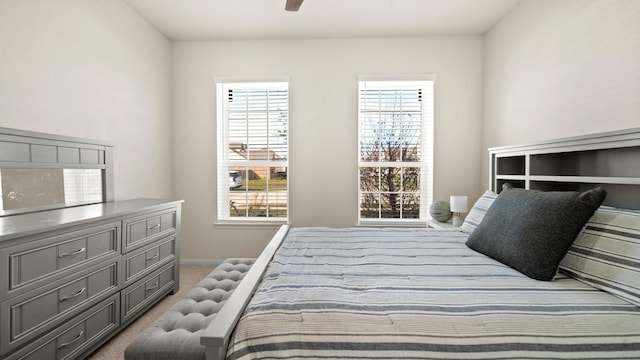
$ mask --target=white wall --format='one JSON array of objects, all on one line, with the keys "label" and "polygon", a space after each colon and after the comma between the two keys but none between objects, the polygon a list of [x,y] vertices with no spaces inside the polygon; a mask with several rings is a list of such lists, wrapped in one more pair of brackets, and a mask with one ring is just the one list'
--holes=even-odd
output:
[{"label": "white wall", "polygon": [[171,43],[120,0],[59,0],[53,1],[31,0],[0,0],[0,126],[34,131],[104,140],[114,143],[115,179],[115,199],[142,197],[168,197],[172,196],[171,77]]},{"label": "white wall", "polygon": [[186,259],[219,259],[231,256],[256,256],[275,232],[274,228],[218,228],[214,226],[216,210],[216,140],[215,77],[290,75],[290,219],[293,226],[327,226],[336,227],[355,226],[357,219],[357,75],[362,74],[437,74],[435,110],[435,200],[442,200],[453,194],[467,194],[474,199],[480,194],[481,126],[482,40],[479,36],[455,38],[422,38],[265,41],[175,42],[173,47],[174,81],[175,161],[174,173],[176,196],[185,199],[183,216],[182,257]]},{"label": "white wall", "polygon": [[275,231],[271,228],[215,228],[215,76],[289,75],[291,80],[291,221],[294,226],[354,226],[357,216],[356,179],[357,74],[429,73],[437,75],[436,113],[435,200],[446,199],[451,194],[468,194],[473,200],[487,185],[486,147],[640,126],[640,2],[636,0],[526,0],[484,37],[274,41],[170,42],[119,0],[0,0],[0,126],[105,140],[115,142],[115,190],[117,199],[146,196],[185,198],[182,257],[189,259],[219,259],[229,256],[255,256]]},{"label": "white wall", "polygon": [[[484,45],[484,147],[508,145],[640,126],[640,0],[526,0],[486,35]],[[488,184],[486,155],[482,166],[484,185]]]}]

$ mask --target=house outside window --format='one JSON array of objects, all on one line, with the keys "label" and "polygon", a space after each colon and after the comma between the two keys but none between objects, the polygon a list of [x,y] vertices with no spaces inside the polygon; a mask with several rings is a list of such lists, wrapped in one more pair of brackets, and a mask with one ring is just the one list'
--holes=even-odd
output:
[{"label": "house outside window", "polygon": [[359,83],[359,195],[359,224],[399,224],[424,223],[428,217],[428,207],[433,197],[433,156],[434,78],[430,76],[418,76],[410,79],[392,80],[361,77]]},{"label": "house outside window", "polygon": [[288,135],[288,81],[270,82],[223,82],[216,83],[217,95],[217,141],[218,199],[218,221],[271,221],[286,222],[288,218]]}]

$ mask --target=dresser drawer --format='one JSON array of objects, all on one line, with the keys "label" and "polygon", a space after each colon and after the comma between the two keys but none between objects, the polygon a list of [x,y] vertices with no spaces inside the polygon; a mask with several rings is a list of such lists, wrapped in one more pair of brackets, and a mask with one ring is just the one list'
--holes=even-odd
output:
[{"label": "dresser drawer", "polygon": [[115,294],[106,300],[61,326],[48,333],[30,345],[8,358],[8,360],[50,360],[73,359],[89,348],[103,339],[105,335],[114,331],[119,325],[119,299],[119,294]]},{"label": "dresser drawer", "polygon": [[52,328],[95,303],[118,290],[118,259],[92,268],[75,277],[67,277],[55,283],[53,287],[45,288],[41,291],[34,291],[14,298],[2,304],[0,315],[2,331],[0,338],[3,351],[8,351],[24,343],[44,334]]},{"label": "dresser drawer", "polygon": [[123,220],[124,234],[123,251],[127,252],[154,241],[161,237],[165,236],[172,232],[176,231],[177,225],[177,210],[174,208],[168,210],[152,213],[129,219]]},{"label": "dresser drawer", "polygon": [[108,258],[118,256],[120,251],[121,221],[94,226],[81,230],[50,237],[33,240],[22,244],[0,250],[0,268],[9,278],[8,284],[2,281],[0,299],[5,298],[9,293],[16,294],[34,289],[40,286],[48,284],[53,280],[72,273],[80,266],[87,266],[103,261]]},{"label": "dresser drawer", "polygon": [[122,296],[121,302],[122,304],[122,322],[123,324],[129,320],[134,318],[141,312],[150,306],[157,299],[172,290],[175,282],[175,264],[171,263],[136,282],[121,292]]},{"label": "dresser drawer", "polygon": [[176,258],[176,237],[172,236],[126,254],[123,257],[124,277],[122,286],[125,287],[136,281],[136,280],[157,268]]}]

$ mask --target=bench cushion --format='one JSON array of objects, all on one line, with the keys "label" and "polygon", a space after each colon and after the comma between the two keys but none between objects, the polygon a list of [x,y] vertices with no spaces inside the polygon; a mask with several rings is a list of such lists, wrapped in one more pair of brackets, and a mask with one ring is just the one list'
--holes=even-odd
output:
[{"label": "bench cushion", "polygon": [[170,359],[175,360],[205,359],[205,347],[200,344],[200,337],[209,324],[247,272],[255,259],[239,258],[225,259],[220,265],[186,294],[184,298],[175,304],[132,342],[125,351],[125,360],[157,360]]}]

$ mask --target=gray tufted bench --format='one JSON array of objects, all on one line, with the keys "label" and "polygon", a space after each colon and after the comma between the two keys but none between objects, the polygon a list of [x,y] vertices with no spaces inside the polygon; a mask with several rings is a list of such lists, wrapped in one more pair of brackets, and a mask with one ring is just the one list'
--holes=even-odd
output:
[{"label": "gray tufted bench", "polygon": [[200,344],[200,337],[213,318],[240,282],[256,259],[234,258],[225,260],[194,288],[189,291],[185,296],[138,336],[125,350],[125,360],[172,360],[176,359],[185,360],[196,359],[205,360],[205,347]]}]

